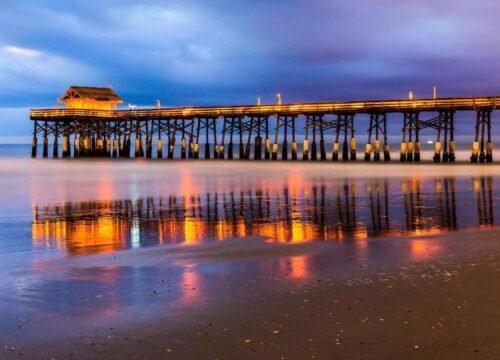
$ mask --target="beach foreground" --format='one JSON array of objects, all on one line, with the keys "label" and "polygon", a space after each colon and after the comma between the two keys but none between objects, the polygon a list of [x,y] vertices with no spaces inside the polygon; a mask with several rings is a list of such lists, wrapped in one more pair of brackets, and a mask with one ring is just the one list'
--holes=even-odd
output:
[{"label": "beach foreground", "polygon": [[[295,245],[270,245],[259,241],[239,240],[214,244],[198,249],[181,247],[153,251],[149,249],[133,254],[118,253],[66,260],[48,267],[70,267],[76,277],[90,268],[97,270],[107,266],[155,270],[143,275],[144,291],[137,300],[141,303],[154,296],[149,316],[116,325],[96,319],[93,326],[72,335],[72,325],[63,317],[51,325],[57,329],[51,337],[41,329],[48,324],[26,324],[42,331],[27,342],[23,341],[23,328],[15,329],[15,343],[6,343],[1,358],[51,358],[148,359],[161,358],[184,359],[319,359],[452,358],[456,359],[495,358],[500,352],[500,313],[498,309],[500,302],[500,247],[498,230],[480,230],[434,236],[378,239],[364,249],[354,245],[338,245],[321,242]],[[191,268],[204,274],[202,283],[193,275],[184,277],[184,281],[172,284],[177,267]],[[214,268],[234,269],[223,276],[215,275]],[[177,300],[169,303],[170,292],[178,292]],[[137,281],[137,276],[130,274],[124,281]],[[89,300],[100,302],[108,293]]]}]

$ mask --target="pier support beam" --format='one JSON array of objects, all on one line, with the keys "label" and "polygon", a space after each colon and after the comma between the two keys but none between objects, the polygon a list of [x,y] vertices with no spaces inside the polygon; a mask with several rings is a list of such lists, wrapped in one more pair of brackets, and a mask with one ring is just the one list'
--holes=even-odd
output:
[{"label": "pier support beam", "polygon": [[34,121],[34,126],[32,144],[31,158],[36,158],[37,154],[37,142],[38,144],[37,135],[38,125],[37,121]]},{"label": "pier support beam", "polygon": [[[475,135],[472,151],[471,162],[476,163],[493,162],[493,145],[491,139],[491,109],[485,110],[478,110],[476,118]],[[485,140],[485,132],[487,137]],[[485,145],[486,147],[486,153],[485,150]]]},{"label": "pier support beam", "polygon": [[304,161],[310,160],[309,159],[309,138],[308,140],[309,132],[309,125],[310,127],[309,117],[306,117],[305,132],[305,134],[303,146],[303,154],[302,156]]},{"label": "pier support beam", "polygon": [[68,133],[65,133],[63,137],[63,147],[62,154],[63,158],[69,158],[71,157],[70,144],[70,138]]},{"label": "pier support beam", "polygon": [[48,158],[48,125],[46,120],[44,123],[44,129],[43,148],[43,158]]}]

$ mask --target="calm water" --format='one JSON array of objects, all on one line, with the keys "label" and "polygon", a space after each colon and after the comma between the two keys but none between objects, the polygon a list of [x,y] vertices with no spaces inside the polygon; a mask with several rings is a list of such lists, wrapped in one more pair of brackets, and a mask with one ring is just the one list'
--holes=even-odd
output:
[{"label": "calm water", "polygon": [[[339,251],[349,257],[361,250],[364,257],[370,255],[365,250],[377,246],[377,238],[419,235],[422,240],[413,240],[400,250],[400,257],[414,261],[429,250],[424,238],[430,234],[468,229],[492,227],[499,222],[500,199],[497,193],[500,183],[497,166],[373,165],[236,162],[114,161],[33,160],[26,158],[30,146],[0,146],[0,182],[3,189],[0,204],[0,335],[15,340],[26,319],[39,321],[61,319],[61,328],[76,333],[91,322],[118,320],[125,311],[140,314],[160,300],[150,298],[151,279],[160,274],[176,286],[160,303],[191,303],[202,298],[203,291],[190,293],[181,288],[187,284],[202,290],[206,277],[216,277],[222,281],[232,273],[261,268],[259,261],[241,265],[177,265],[168,269],[143,257],[135,262],[117,265],[110,259],[95,265],[93,255],[133,256],[141,248],[178,245],[200,246],[236,242],[246,238],[266,244],[323,241],[339,244]],[[292,273],[299,280],[314,272],[314,264],[304,256],[294,256],[287,260],[286,266],[271,266],[269,271]],[[76,321],[81,328],[63,326],[69,320]],[[34,326],[23,337],[40,330],[40,325]],[[148,306],[140,310],[136,307],[140,304]]]}]

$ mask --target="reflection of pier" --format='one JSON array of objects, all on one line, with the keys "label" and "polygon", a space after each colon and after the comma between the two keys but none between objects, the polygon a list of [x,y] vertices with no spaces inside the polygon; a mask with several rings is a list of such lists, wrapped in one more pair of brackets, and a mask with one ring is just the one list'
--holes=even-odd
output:
[{"label": "reflection of pier", "polygon": [[435,198],[428,199],[422,193],[421,186],[422,181],[420,179],[403,181],[402,186],[403,197],[405,216],[405,224],[408,231],[417,233],[435,229],[457,229],[455,190],[455,179],[451,178],[435,179]]},{"label": "reflection of pier", "polygon": [[[356,182],[335,183],[329,186],[319,183],[303,188],[259,188],[241,192],[232,191],[185,196],[171,196],[163,198],[72,203],[34,208],[34,219],[32,225],[33,242],[38,245],[66,248],[72,253],[98,252],[168,243],[196,244],[206,241],[216,241],[236,237],[261,236],[273,242],[299,242],[316,239],[344,241],[349,239],[429,233],[474,226],[493,225],[493,178],[475,178],[469,201],[472,206],[476,205],[479,223],[469,215],[468,207],[458,208],[455,190],[456,180],[452,178],[443,178],[431,183],[418,179],[405,179],[401,184],[402,195],[391,195],[391,180],[370,180],[363,186]],[[422,190],[431,187],[431,192]]]},{"label": "reflection of pier", "polygon": [[494,225],[493,210],[493,177],[482,177],[480,178],[474,178],[473,181],[474,191],[476,198],[476,204],[478,216],[479,224],[486,227]]},{"label": "reflection of pier", "polygon": [[[53,157],[59,157],[59,143],[62,139],[62,157],[86,157],[129,158],[133,153],[135,157],[152,158],[155,152],[157,158],[204,159],[247,159],[298,160],[299,145],[302,145],[302,160],[327,160],[326,142],[330,141],[333,145],[331,160],[351,161],[357,159],[357,148],[356,129],[362,129],[356,117],[360,116],[369,117],[368,134],[364,159],[380,161],[382,151],[384,161],[390,161],[387,126],[388,114],[399,114],[402,118],[402,138],[400,152],[400,162],[420,162],[420,133],[427,128],[436,133],[434,162],[455,162],[455,113],[463,111],[473,111],[477,113],[470,162],[493,162],[493,155],[491,115],[497,108],[500,98],[494,97],[433,98],[429,99],[289,104],[282,104],[280,96],[278,105],[262,105],[233,106],[174,108],[162,108],[159,103],[156,109],[141,109],[117,110],[115,106],[122,101],[112,89],[102,88],[70,87],[60,100],[66,104],[66,109],[37,109],[31,111],[30,116],[34,123],[32,156],[37,157],[38,135],[43,137],[43,157],[49,157],[49,137],[53,138]],[[302,144],[298,144],[296,137],[298,130],[306,136]],[[239,144],[239,151],[236,157],[235,144]]]}]

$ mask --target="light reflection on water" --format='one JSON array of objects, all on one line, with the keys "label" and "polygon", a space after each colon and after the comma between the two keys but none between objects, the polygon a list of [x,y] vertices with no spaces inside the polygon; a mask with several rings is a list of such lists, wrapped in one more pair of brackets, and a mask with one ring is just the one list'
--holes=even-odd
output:
[{"label": "light reflection on water", "polygon": [[[493,195],[494,184],[493,177],[463,178],[446,177],[433,179],[407,178],[344,180],[302,182],[299,171],[287,184],[260,183],[237,190],[215,191],[196,194],[189,179],[183,179],[181,195],[140,198],[134,200],[86,201],[39,206],[33,206],[32,239],[34,247],[63,249],[73,255],[105,252],[165,244],[183,244],[190,245],[241,237],[258,236],[265,237],[268,242],[293,243],[315,240],[350,242],[363,249],[368,238],[431,234],[468,228],[490,227],[494,225],[494,208],[497,204]],[[422,247],[429,248],[423,240],[412,243],[412,253]],[[299,257],[296,262],[305,261]]]}]

